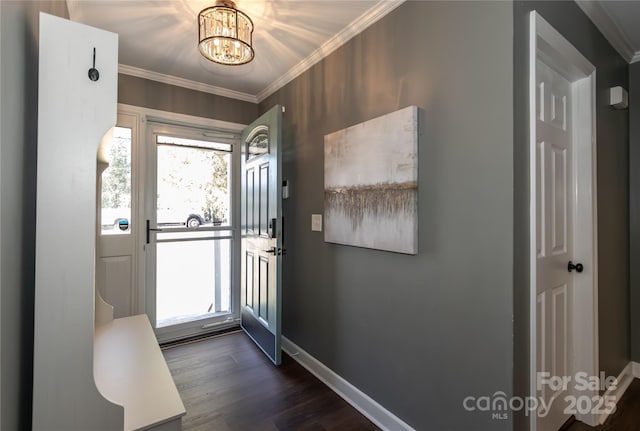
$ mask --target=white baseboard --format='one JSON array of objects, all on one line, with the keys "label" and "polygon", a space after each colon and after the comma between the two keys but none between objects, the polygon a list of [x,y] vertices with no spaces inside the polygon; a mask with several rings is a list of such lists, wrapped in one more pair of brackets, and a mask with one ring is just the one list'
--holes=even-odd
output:
[{"label": "white baseboard", "polygon": [[330,369],[290,340],[282,336],[282,349],[305,368],[356,409],[376,425],[383,430],[394,431],[414,431],[414,429],[363,392]]},{"label": "white baseboard", "polygon": [[[629,362],[617,378],[618,383],[615,387],[615,389],[610,388],[602,395],[605,397],[613,397],[617,403],[622,397],[634,378],[640,374],[640,364],[632,362]],[[599,424],[603,424],[611,413],[601,413],[598,420]]]}]

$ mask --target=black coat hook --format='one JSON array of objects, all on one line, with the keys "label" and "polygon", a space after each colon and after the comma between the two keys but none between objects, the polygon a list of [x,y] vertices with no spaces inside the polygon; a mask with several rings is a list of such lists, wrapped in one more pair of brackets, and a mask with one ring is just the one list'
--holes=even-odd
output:
[{"label": "black coat hook", "polygon": [[91,81],[97,81],[99,78],[99,71],[95,68],[96,54],[96,49],[94,46],[93,51],[93,66],[92,68],[88,70],[88,76]]}]

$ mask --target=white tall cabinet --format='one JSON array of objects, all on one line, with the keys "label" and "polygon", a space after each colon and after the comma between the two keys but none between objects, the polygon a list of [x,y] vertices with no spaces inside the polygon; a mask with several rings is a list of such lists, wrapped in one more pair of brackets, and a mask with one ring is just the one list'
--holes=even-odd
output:
[{"label": "white tall cabinet", "polygon": [[[96,170],[97,149],[102,138],[116,123],[117,93],[118,38],[115,34],[42,13],[40,23],[36,248],[36,282],[35,305],[33,430],[121,430],[124,422],[124,408],[104,399],[96,388],[93,375],[95,230]],[[96,82],[89,79],[88,72],[93,66],[94,47],[99,78]]]}]

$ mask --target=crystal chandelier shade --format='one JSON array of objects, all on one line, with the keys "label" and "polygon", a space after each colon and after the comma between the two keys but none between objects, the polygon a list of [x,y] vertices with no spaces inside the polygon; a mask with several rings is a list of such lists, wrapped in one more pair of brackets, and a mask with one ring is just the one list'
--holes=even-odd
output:
[{"label": "crystal chandelier shade", "polygon": [[254,59],[254,51],[252,45],[253,22],[246,14],[237,9],[234,2],[226,0],[218,0],[216,5],[202,10],[199,14],[199,50],[204,57],[216,63],[227,65],[237,65],[246,64]]}]

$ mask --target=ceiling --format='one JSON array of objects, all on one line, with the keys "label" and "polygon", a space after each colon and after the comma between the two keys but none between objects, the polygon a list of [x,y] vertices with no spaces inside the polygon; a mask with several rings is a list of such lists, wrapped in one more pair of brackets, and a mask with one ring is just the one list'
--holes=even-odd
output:
[{"label": "ceiling", "polygon": [[597,1],[581,0],[575,1],[589,17],[612,45],[628,63],[640,61],[640,1],[613,1],[601,0]]},{"label": "ceiling", "polygon": [[[236,0],[237,7],[247,13],[254,22],[254,39],[255,59],[248,64],[240,66],[222,66],[204,59],[199,53],[197,46],[197,15],[199,11],[214,4],[216,0],[67,0],[71,20],[114,32],[119,34],[119,50],[120,72],[220,95],[253,102],[259,102],[306,70],[354,36],[401,4],[404,0]],[[576,0],[576,2],[627,62],[640,61],[640,1]]]},{"label": "ceiling", "polygon": [[120,72],[253,102],[260,101],[399,5],[403,0],[238,0],[235,5],[250,16],[254,23],[254,39],[255,60],[243,66],[222,66],[204,59],[199,53],[197,46],[197,15],[199,11],[214,4],[216,0],[67,0],[71,20],[118,33]]}]

